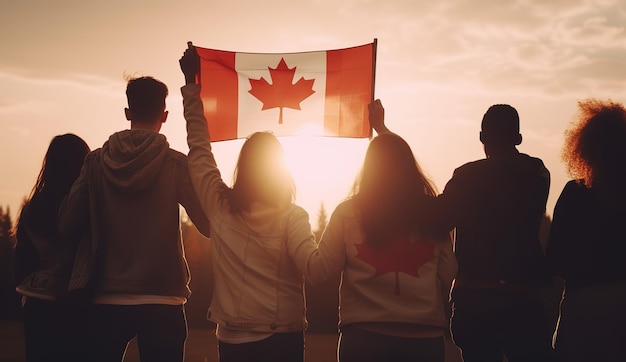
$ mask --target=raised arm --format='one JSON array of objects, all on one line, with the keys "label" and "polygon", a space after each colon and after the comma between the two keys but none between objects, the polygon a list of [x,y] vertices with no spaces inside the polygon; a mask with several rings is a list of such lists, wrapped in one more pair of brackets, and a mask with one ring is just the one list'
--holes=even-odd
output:
[{"label": "raised arm", "polygon": [[180,88],[183,96],[184,116],[187,122],[187,140],[189,148],[188,160],[189,172],[193,186],[197,194],[204,212],[209,219],[218,208],[221,192],[227,188],[222,179],[211,148],[208,125],[204,115],[203,105],[200,96],[201,86],[195,82],[199,69],[199,57],[194,47],[189,43],[189,47],[179,62],[185,77],[186,85]]},{"label": "raised arm", "polygon": [[378,99],[368,105],[370,126],[379,134],[392,133],[386,126],[384,122],[384,109],[380,100]]},{"label": "raised arm", "polygon": [[70,191],[63,200],[60,206],[58,214],[58,228],[60,239],[66,241],[79,239],[89,225],[90,215],[88,175],[88,159],[94,157],[94,153],[87,155],[80,174],[78,178],[74,183]]}]

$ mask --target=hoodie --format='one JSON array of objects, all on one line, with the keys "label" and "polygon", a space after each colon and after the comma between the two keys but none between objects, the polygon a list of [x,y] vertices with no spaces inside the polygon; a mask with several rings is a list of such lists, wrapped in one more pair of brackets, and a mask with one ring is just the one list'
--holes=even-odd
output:
[{"label": "hoodie", "polygon": [[179,204],[184,207],[191,219],[201,232],[208,234],[208,221],[202,210],[191,183],[185,155],[170,148],[165,136],[151,130],[126,130],[112,134],[104,146],[87,155],[81,173],[60,212],[60,234],[66,238],[80,238],[89,225],[91,237],[81,237],[69,286],[70,290],[92,286],[96,294],[126,294],[188,297],[190,276],[184,254],[180,227]]}]

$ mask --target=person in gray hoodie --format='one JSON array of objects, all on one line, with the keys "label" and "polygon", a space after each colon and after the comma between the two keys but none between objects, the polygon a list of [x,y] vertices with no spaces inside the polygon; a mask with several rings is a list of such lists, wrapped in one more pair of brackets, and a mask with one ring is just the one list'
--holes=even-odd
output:
[{"label": "person in gray hoodie", "polygon": [[121,361],[129,341],[136,336],[142,361],[184,361],[184,345],[187,333],[184,305],[190,293],[188,285],[190,278],[181,237],[179,204],[183,206],[194,223],[203,234],[209,235],[208,223],[192,185],[185,155],[170,148],[165,136],[158,132],[168,116],[164,103],[168,92],[166,85],[149,76],[129,80],[126,92],[129,107],[125,109],[126,117],[131,123],[131,129],[114,133],[103,146],[87,155],[80,175],[60,212],[59,231],[63,238],[77,238],[89,229],[91,235],[79,244],[69,287],[70,290],[89,289],[93,299],[90,315],[90,347],[93,361]]}]

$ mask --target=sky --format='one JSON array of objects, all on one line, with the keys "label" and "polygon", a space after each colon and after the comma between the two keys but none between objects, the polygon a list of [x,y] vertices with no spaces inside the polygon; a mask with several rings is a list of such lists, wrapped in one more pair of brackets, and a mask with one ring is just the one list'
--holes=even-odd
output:
[{"label": "sky", "polygon": [[[542,158],[553,176],[547,210],[550,214],[561,190],[569,178],[560,159],[564,131],[576,116],[577,102],[591,97],[626,102],[626,2],[615,0],[466,0],[433,1],[411,0],[308,0],[134,1],[0,0],[0,168],[0,206],[10,206],[14,215],[33,185],[50,140],[57,134],[72,132],[84,138],[93,150],[102,145],[113,132],[130,127],[124,116],[126,76],[152,75],[169,85],[167,105],[170,115],[162,130],[173,148],[187,153],[180,87],[185,82],[177,63],[189,40],[202,47],[245,52],[292,52],[333,49],[365,44],[378,39],[375,96],[384,102],[387,126],[407,140],[424,170],[441,191],[457,166],[485,157],[478,136],[482,115],[491,104],[511,103],[520,113],[523,140],[520,151]],[[322,201],[328,213],[348,195],[362,161],[368,140],[310,138],[282,139],[298,186],[297,202],[309,211],[314,228]],[[222,173],[228,183],[242,141],[216,143],[214,151]]]}]

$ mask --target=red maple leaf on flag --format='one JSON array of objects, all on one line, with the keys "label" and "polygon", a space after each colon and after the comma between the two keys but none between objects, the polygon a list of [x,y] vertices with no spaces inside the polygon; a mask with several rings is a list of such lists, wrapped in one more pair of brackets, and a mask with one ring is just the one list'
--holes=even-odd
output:
[{"label": "red maple leaf on flag", "polygon": [[312,89],[315,79],[305,79],[302,76],[296,83],[292,83],[294,78],[296,67],[289,69],[283,57],[276,68],[268,67],[273,84],[269,84],[265,78],[255,79],[249,79],[251,88],[248,92],[263,103],[262,110],[276,108],[280,108],[279,119],[279,124],[283,124],[283,107],[300,110],[300,102],[301,102],[316,92]]},{"label": "red maple leaf on flag", "polygon": [[402,272],[414,277],[419,278],[419,269],[425,264],[434,258],[434,251],[435,245],[433,241],[420,239],[413,241],[408,233],[400,236],[379,247],[370,247],[367,243],[355,244],[357,251],[356,257],[375,268],[375,277],[391,272],[395,272],[395,282],[394,295],[400,295],[399,273]]}]

